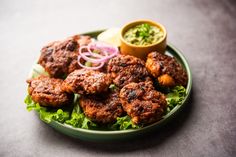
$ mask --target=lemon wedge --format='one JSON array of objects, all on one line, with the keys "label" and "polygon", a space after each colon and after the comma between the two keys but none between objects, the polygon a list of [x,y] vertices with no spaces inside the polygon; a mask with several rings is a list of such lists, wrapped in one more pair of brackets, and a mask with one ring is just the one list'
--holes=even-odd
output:
[{"label": "lemon wedge", "polygon": [[101,33],[97,36],[97,40],[100,41],[108,43],[114,46],[115,46],[119,47],[120,45],[120,40],[119,36],[121,29],[119,28],[110,28],[105,31]]}]

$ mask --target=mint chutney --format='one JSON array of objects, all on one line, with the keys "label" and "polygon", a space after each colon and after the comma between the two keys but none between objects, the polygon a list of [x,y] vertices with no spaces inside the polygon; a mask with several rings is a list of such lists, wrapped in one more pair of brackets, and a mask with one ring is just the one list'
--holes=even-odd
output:
[{"label": "mint chutney", "polygon": [[142,24],[136,25],[136,26],[129,29],[125,32],[123,37],[125,41],[126,41],[131,44],[143,46],[150,45],[156,43],[161,40],[164,36],[164,34],[162,30],[159,27],[150,25],[146,23],[144,23]]}]

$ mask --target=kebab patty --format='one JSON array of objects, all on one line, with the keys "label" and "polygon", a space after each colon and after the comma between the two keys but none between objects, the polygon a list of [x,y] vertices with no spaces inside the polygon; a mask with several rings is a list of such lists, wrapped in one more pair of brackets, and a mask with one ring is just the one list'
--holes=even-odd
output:
[{"label": "kebab patty", "polygon": [[86,45],[91,42],[91,38],[89,36],[85,36],[75,35],[63,41],[56,41],[49,44],[42,48],[40,57],[38,63],[44,67],[51,77],[59,78],[63,78],[76,69],[80,68],[77,62],[78,53],[77,49],[81,46]]},{"label": "kebab patty", "polygon": [[31,96],[33,100],[34,101],[38,103],[42,106],[56,107],[60,107],[64,105],[70,104],[73,100],[73,95],[67,93],[63,91],[62,91],[61,87],[63,82],[63,80],[59,79],[51,78],[44,76],[40,76],[40,77],[32,79],[27,80],[28,86],[28,92]]},{"label": "kebab patty", "polygon": [[63,86],[63,90],[64,90],[70,93],[85,94],[91,94],[100,93],[108,90],[109,86],[110,85],[112,81],[110,75],[102,72],[91,70],[84,69],[81,69],[77,70],[73,71],[75,72],[70,73],[64,81]]},{"label": "kebab patty", "polygon": [[95,122],[102,123],[102,124],[115,122],[117,117],[119,117],[123,115],[123,111],[118,92],[114,92],[110,93],[106,93],[99,95],[84,95],[79,99],[80,105],[82,108],[86,116],[90,119]]},{"label": "kebab patty", "polygon": [[134,82],[140,82],[148,80],[150,80],[150,78],[147,70],[145,66],[145,62],[140,59],[133,56],[127,55],[119,55],[119,56],[112,58],[109,62],[107,68],[108,73],[110,73],[114,84],[121,88],[129,83]]},{"label": "kebab patty", "polygon": [[173,86],[178,85],[186,86],[188,81],[187,74],[184,68],[178,63],[176,59],[170,56],[165,55],[157,52],[153,52],[149,53],[147,58],[146,65],[147,70],[156,78],[157,78],[160,85],[169,87]]},{"label": "kebab patty", "polygon": [[148,82],[132,83],[128,84],[121,89],[120,93],[120,97],[122,104],[123,108],[131,118],[133,123],[138,124],[149,124],[157,121],[160,120],[163,115],[164,111],[166,110],[167,104],[164,94],[161,93],[155,90],[151,81],[146,81]]}]

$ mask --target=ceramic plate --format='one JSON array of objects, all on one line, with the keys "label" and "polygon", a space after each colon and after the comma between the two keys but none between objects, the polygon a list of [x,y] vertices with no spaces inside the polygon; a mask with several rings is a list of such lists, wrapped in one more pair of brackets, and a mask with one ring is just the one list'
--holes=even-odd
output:
[{"label": "ceramic plate", "polygon": [[[186,90],[186,96],[184,100],[183,101],[182,105],[178,105],[174,108],[168,114],[163,117],[163,119],[157,122],[142,128],[129,130],[111,131],[90,130],[78,128],[75,128],[66,124],[62,124],[56,121],[52,121],[52,122],[47,124],[49,125],[58,131],[62,133],[72,137],[90,141],[104,141],[119,140],[131,138],[134,138],[140,135],[142,135],[157,129],[164,125],[176,116],[176,114],[180,112],[187,103],[188,98],[189,100],[192,84],[192,77],[190,68],[187,61],[181,52],[172,45],[172,44],[168,43],[167,48],[165,53],[169,55],[174,56],[183,66],[186,69],[188,77],[188,82]],[[85,33],[84,34],[84,35],[88,35],[95,38],[98,37],[96,36],[105,30],[98,30],[100,31],[96,31]]]}]

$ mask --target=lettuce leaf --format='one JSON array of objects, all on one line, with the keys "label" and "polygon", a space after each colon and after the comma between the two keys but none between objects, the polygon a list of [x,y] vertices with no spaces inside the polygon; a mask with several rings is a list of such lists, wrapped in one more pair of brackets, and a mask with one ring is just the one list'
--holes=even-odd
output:
[{"label": "lettuce leaf", "polygon": [[69,119],[70,115],[70,112],[65,110],[63,112],[63,109],[54,109],[46,107],[43,107],[38,104],[40,103],[35,103],[32,99],[30,95],[26,95],[28,96],[26,97],[24,102],[27,104],[27,107],[26,107],[28,111],[34,110],[38,112],[41,120],[42,120],[47,123],[49,123],[53,120],[63,123],[65,120]]},{"label": "lettuce leaf", "polygon": [[26,107],[28,111],[34,110],[39,111],[40,109],[40,107],[38,103],[36,103],[32,100],[30,95],[27,95],[24,101],[27,106],[28,107]]},{"label": "lettuce leaf", "polygon": [[167,103],[167,113],[171,111],[176,105],[181,105],[186,95],[186,89],[182,86],[177,86],[173,88],[172,88],[168,94],[167,95],[167,99],[166,97]]},{"label": "lettuce leaf", "polygon": [[78,128],[89,129],[93,129],[97,128],[97,124],[96,124],[86,117],[84,113],[82,111],[78,103],[76,103],[72,112],[70,119],[65,121],[65,123],[74,127]]},{"label": "lettuce leaf", "polygon": [[132,123],[134,122],[132,122],[130,117],[127,115],[123,117],[118,117],[116,123],[115,123],[112,125],[111,125],[110,129],[113,130],[120,130],[135,129],[139,128],[141,127]]},{"label": "lettuce leaf", "polygon": [[71,117],[70,119],[65,121],[65,123],[74,127],[79,128],[88,129],[105,130],[121,130],[134,129],[139,128],[139,126],[132,123],[130,116],[118,117],[116,123],[105,126],[100,125],[93,122],[88,118],[85,115],[81,109],[78,103],[77,103],[74,108],[72,112]]},{"label": "lettuce leaf", "polygon": [[[131,118],[127,115],[122,117],[118,117],[116,122],[108,125],[102,126],[93,122],[88,118],[86,117],[78,103],[79,95],[75,94],[74,102],[72,106],[68,107],[68,106],[63,108],[57,109],[47,107],[43,107],[39,105],[39,103],[34,102],[31,97],[30,95],[27,95],[24,102],[28,105],[26,107],[28,111],[34,110],[39,113],[40,119],[46,122],[46,123],[50,123],[53,120],[57,121],[61,123],[65,123],[76,128],[90,129],[101,130],[120,130],[135,129],[143,127],[132,123]],[[173,88],[172,88],[168,94],[167,94],[166,98],[168,106],[167,109],[167,113],[171,111],[176,105],[181,105],[183,100],[186,95],[186,89],[182,86],[177,86]],[[71,107],[73,107],[73,111],[72,109]]]}]

